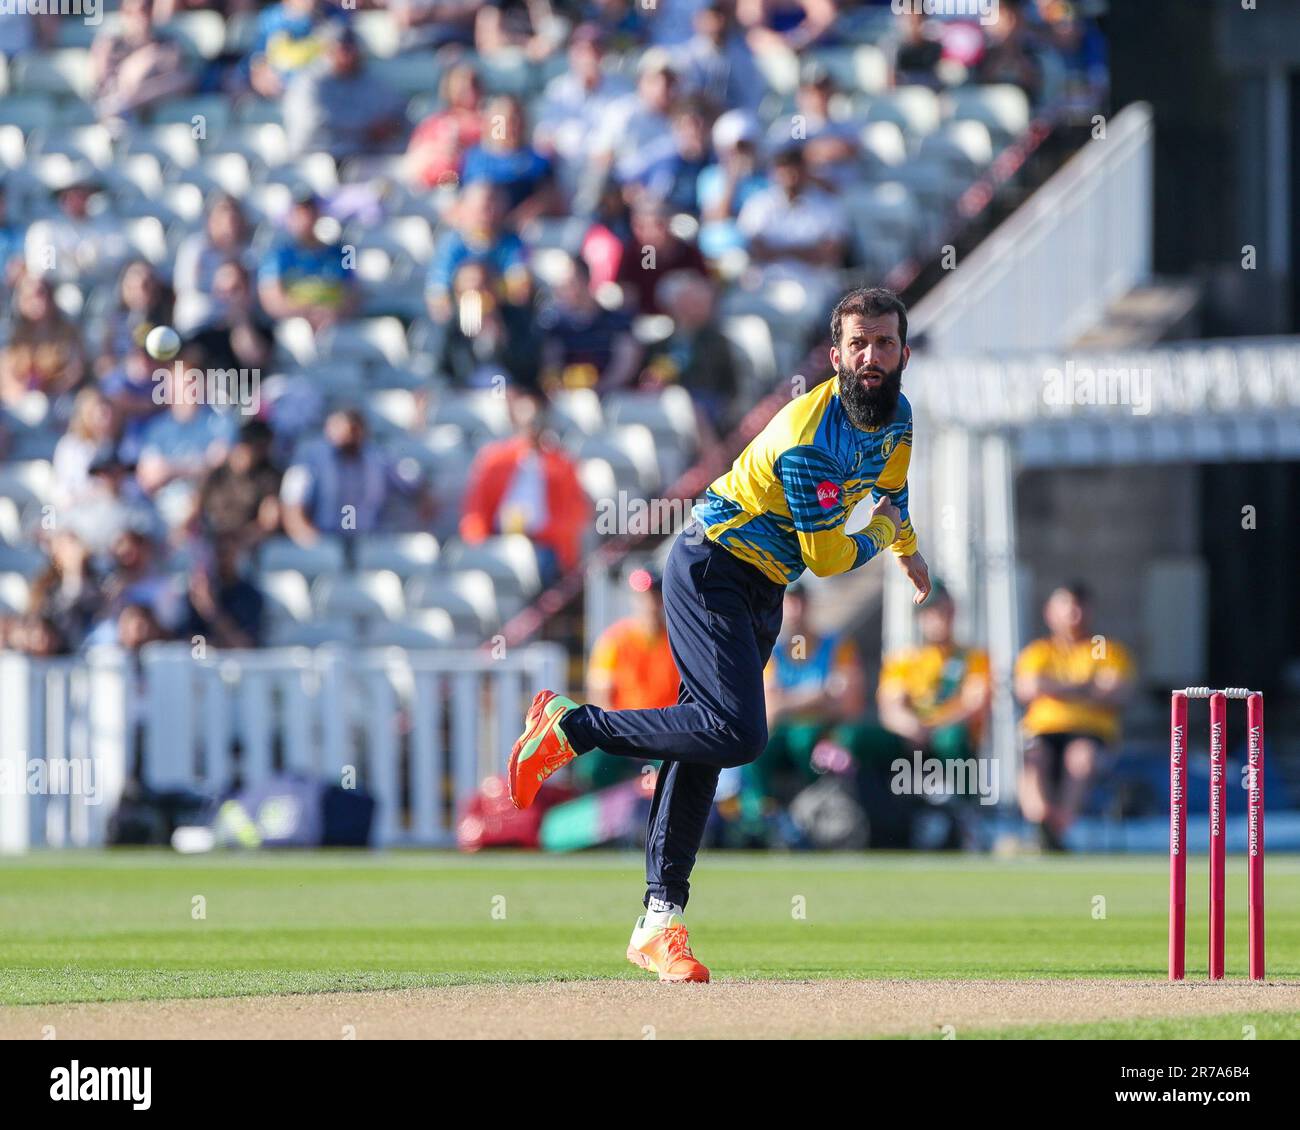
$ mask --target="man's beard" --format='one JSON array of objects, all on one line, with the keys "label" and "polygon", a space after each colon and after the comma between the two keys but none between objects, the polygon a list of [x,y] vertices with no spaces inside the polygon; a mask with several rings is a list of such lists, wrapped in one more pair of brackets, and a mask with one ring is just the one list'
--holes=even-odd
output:
[{"label": "man's beard", "polygon": [[880,387],[873,389],[867,387],[861,379],[862,374],[856,374],[841,362],[837,370],[840,397],[846,413],[853,424],[860,428],[877,428],[889,423],[893,418],[901,392],[902,363],[893,370],[885,373]]}]

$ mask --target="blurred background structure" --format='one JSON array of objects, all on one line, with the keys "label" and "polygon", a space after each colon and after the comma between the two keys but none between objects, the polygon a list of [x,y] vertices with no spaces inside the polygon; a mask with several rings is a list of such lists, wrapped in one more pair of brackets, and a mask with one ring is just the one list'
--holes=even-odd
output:
[{"label": "blurred background structure", "polygon": [[[1294,693],[1300,685],[1300,605],[1289,582],[1300,504],[1300,313],[1295,293],[1298,17],[1214,0],[1111,6],[1099,0],[918,4],[801,0],[400,0],[387,3],[122,0],[102,17],[0,15],[0,761],[0,850],[168,834],[183,792],[197,805],[285,776],[359,788],[375,800],[373,843],[582,845],[635,838],[640,777],[590,765],[555,811],[519,821],[503,808],[499,775],[529,696],[542,685],[607,696],[666,683],[649,578],[696,497],[787,399],[828,377],[828,309],[844,289],[884,283],[908,301],[913,358],[903,384],[917,411],[911,503],[923,550],[950,595],[950,617],[917,618],[890,562],[805,588],[799,666],[774,664],[772,771],[723,779],[715,844],[1160,847],[1167,689],[1191,683],[1250,684],[1269,695],[1270,846],[1295,832],[1272,811],[1300,807]],[[1059,753],[1059,797],[1037,810],[1023,771],[1056,732],[1036,733],[1031,641],[1048,633],[1060,652],[1085,639],[1115,643],[1116,709],[1084,724],[1092,754]],[[890,766],[913,751],[984,764],[997,795],[901,790]],[[92,764],[101,794],[24,786],[32,761]],[[1079,623],[1047,633],[1040,616],[1050,594],[1085,581]],[[180,374],[147,356],[143,336],[162,323],[181,331]]]}]

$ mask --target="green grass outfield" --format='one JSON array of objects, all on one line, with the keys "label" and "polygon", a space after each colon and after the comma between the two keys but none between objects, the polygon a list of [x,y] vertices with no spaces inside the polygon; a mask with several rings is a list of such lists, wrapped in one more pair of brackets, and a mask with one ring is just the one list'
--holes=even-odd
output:
[{"label": "green grass outfield", "polygon": [[[641,894],[640,856],[608,853],[555,857],[510,853],[472,856],[415,851],[178,856],[159,851],[53,852],[0,860],[0,1005],[355,990],[487,982],[643,977],[622,956]],[[1160,980],[1164,977],[1168,871],[1164,858],[1099,856],[1000,860],[960,855],[801,855],[705,853],[697,870],[690,916],[693,942],[719,979],[1105,977]],[[1277,856],[1268,860],[1268,942],[1270,979],[1300,979],[1300,858]],[[1243,1024],[1258,1023],[1260,1035],[1298,1034],[1296,1017],[1271,1015],[1034,1028],[1017,1034],[1086,1035],[1229,1035],[1239,1039]],[[1240,858],[1229,861],[1228,976],[1244,977],[1246,956],[1245,868]],[[1188,977],[1203,977],[1206,932],[1204,858],[1189,868]]]}]

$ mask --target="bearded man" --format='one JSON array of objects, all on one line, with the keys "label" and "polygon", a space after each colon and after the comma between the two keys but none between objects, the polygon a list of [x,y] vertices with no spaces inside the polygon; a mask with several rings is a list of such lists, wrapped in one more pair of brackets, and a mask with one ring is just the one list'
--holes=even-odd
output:
[{"label": "bearded man", "polygon": [[[921,604],[930,591],[929,574],[908,515],[907,479],[912,443],[912,411],[900,388],[908,357],[906,307],[892,291],[875,287],[849,292],[832,311],[830,361],[837,375],[783,407],[709,490],[673,546],[663,576],[663,602],[669,642],[681,680],[677,704],[661,709],[604,710],[543,690],[534,700],[509,762],[509,788],[515,806],[525,809],[551,774],[591,749],[638,759],[663,759],[648,820],[645,914],[637,920],[627,951],[628,959],[669,982],[707,981],[710,973],[691,952],[683,916],[692,872],[721,769],[753,762],[768,743],[763,672],[780,630],[784,592],[807,569],[822,577],[848,572],[890,548],[915,588],[914,601]],[[870,521],[857,533],[846,532],[851,511],[870,494],[873,500]]]}]

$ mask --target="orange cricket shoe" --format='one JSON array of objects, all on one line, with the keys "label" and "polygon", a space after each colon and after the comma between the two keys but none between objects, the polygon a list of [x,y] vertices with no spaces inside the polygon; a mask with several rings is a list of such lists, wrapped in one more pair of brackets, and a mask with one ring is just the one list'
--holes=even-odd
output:
[{"label": "orange cricket shoe", "polygon": [[544,781],[575,758],[575,754],[559,724],[561,718],[579,705],[566,697],[544,690],[535,697],[526,715],[524,731],[513,746],[508,767],[508,783],[511,800],[517,809],[525,809],[532,803]]},{"label": "orange cricket shoe", "polygon": [[646,927],[644,914],[638,919],[628,945],[627,956],[633,963],[658,974],[660,982],[669,983],[691,982],[706,983],[710,980],[709,970],[695,958],[692,952],[684,919],[680,915],[672,914],[666,927]]}]

